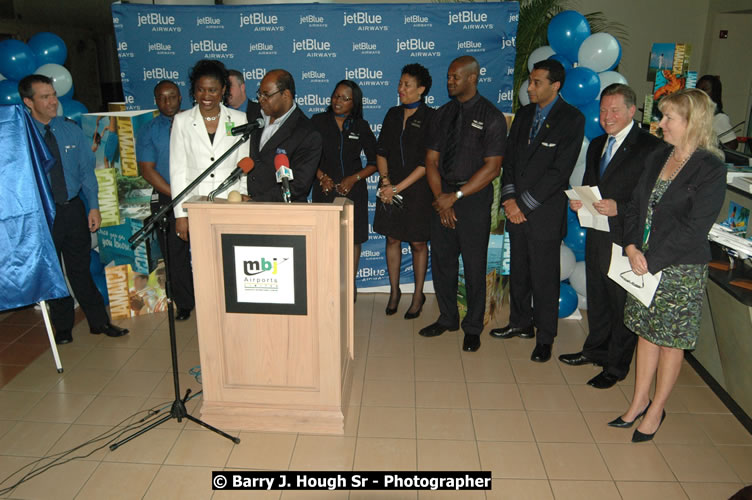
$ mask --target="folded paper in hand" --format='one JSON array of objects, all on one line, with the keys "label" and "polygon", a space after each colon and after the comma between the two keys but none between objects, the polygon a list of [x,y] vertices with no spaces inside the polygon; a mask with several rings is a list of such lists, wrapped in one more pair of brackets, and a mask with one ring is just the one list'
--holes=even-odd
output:
[{"label": "folded paper in hand", "polygon": [[564,191],[570,200],[581,201],[583,205],[577,212],[578,218],[581,226],[607,232],[610,230],[607,216],[598,213],[592,203],[602,200],[598,186],[576,186],[571,189]]},{"label": "folded paper in hand", "polygon": [[655,274],[646,273],[642,275],[638,275],[633,272],[628,257],[623,255],[622,247],[616,244],[612,244],[612,251],[608,277],[614,281],[641,302],[645,307],[649,307],[652,302],[655,293],[661,278],[662,272]]}]

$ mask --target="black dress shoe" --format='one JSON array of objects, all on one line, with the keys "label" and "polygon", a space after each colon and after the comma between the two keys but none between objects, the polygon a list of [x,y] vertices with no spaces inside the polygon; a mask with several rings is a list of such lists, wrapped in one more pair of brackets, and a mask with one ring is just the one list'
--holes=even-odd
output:
[{"label": "black dress shoe", "polygon": [[425,304],[426,298],[424,294],[423,293],[422,301],[420,306],[417,311],[413,312],[414,313],[409,312],[409,310],[405,313],[404,318],[408,320],[413,319],[414,319],[420,316],[422,309],[423,305]]},{"label": "black dress shoe", "polygon": [[419,332],[420,335],[426,337],[433,337],[438,336],[442,334],[447,331],[455,331],[459,328],[451,328],[444,326],[437,322],[436,322],[421,329]]},{"label": "black dress shoe", "polygon": [[638,419],[645,415],[649,408],[652,403],[652,400],[649,400],[649,402],[645,409],[636,416],[634,420],[628,421],[623,420],[621,416],[618,417],[607,424],[609,426],[619,428],[630,428],[634,423]]},{"label": "black dress shoe", "polygon": [[524,328],[514,327],[511,324],[501,328],[492,329],[489,333],[492,337],[504,339],[519,337],[525,339],[529,339],[534,337],[534,333],[532,325]]},{"label": "black dress shoe", "polygon": [[474,352],[478,350],[481,344],[480,335],[473,335],[465,334],[463,344],[463,351]]},{"label": "black dress shoe", "polygon": [[582,352],[576,352],[578,353],[564,354],[560,355],[558,358],[560,361],[571,366],[579,366],[587,364],[592,364],[598,366],[602,366],[602,364],[595,361],[589,358]]},{"label": "black dress shoe", "polygon": [[551,357],[552,344],[546,344],[536,343],[536,346],[533,351],[531,355],[531,360],[537,362],[547,362]]},{"label": "black dress shoe", "polygon": [[662,424],[666,416],[665,410],[663,410],[661,419],[658,427],[655,432],[649,434],[645,434],[636,429],[635,430],[632,437],[632,443],[638,443],[642,442],[651,441],[658,430]]},{"label": "black dress shoe", "polygon": [[108,323],[103,326],[91,328],[89,333],[96,334],[105,334],[110,337],[120,337],[125,335],[129,333],[129,330],[121,328],[110,323]]},{"label": "black dress shoe", "polygon": [[190,309],[186,309],[178,308],[177,313],[175,317],[175,320],[182,321],[189,319],[191,315],[191,311]]},{"label": "black dress shoe", "polygon": [[62,330],[56,332],[55,336],[55,340],[56,344],[61,345],[67,344],[73,342],[72,335],[72,330]]},{"label": "black dress shoe", "polygon": [[388,316],[392,315],[396,313],[398,309],[399,302],[401,298],[401,290],[398,289],[397,297],[396,299],[395,306],[392,308],[389,307],[389,303],[391,303],[391,293],[388,301],[387,306],[385,309],[385,314]]},{"label": "black dress shoe", "polygon": [[624,379],[624,377],[618,377],[607,372],[603,371],[588,381],[587,384],[595,388],[600,389],[607,389],[612,387],[618,382]]}]

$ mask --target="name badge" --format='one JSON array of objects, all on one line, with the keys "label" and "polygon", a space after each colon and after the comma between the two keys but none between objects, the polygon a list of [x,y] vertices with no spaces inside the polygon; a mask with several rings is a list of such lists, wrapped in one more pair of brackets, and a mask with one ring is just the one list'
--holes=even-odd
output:
[{"label": "name badge", "polygon": [[350,139],[354,140],[358,140],[359,138],[359,134],[354,133],[350,133],[348,137]]},{"label": "name badge", "polygon": [[64,150],[66,154],[67,152],[68,154],[69,150],[74,150],[76,149],[76,145],[75,144],[73,145],[68,145],[64,146]]},{"label": "name badge", "polygon": [[415,127],[416,128],[421,128],[422,125],[422,121],[418,120],[415,120],[411,122],[411,126]]},{"label": "name badge", "polygon": [[471,126],[480,130],[483,130],[484,126],[484,123],[480,121],[474,120],[473,120],[471,124]]},{"label": "name badge", "polygon": [[232,130],[235,126],[234,122],[230,121],[229,121],[225,123],[226,133],[227,136],[232,136],[231,130],[232,132]]}]

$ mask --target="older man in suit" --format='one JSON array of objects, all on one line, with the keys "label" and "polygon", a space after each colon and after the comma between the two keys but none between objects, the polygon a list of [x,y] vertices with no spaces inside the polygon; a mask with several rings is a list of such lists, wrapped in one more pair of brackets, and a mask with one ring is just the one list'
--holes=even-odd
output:
[{"label": "older man in suit", "polygon": [[293,179],[290,183],[290,195],[291,201],[305,202],[310,191],[320,159],[322,139],[320,133],[313,128],[310,121],[295,103],[295,85],[292,75],[285,70],[277,69],[268,72],[261,81],[257,95],[265,125],[263,129],[255,129],[251,135],[250,156],[255,161],[255,169],[248,174],[248,193],[253,201],[283,201],[282,191],[276,179],[275,158],[278,154],[286,155],[293,173]]},{"label": "older man in suit", "polygon": [[[637,338],[624,324],[624,306],[627,292],[607,276],[610,261],[612,242],[622,246],[625,209],[650,153],[663,145],[661,141],[638,126],[632,119],[636,110],[636,94],[630,87],[622,84],[612,84],[604,89],[601,95],[600,122],[606,133],[594,139],[588,149],[583,185],[598,186],[603,199],[593,205],[600,214],[608,216],[609,232],[593,230],[587,231],[585,264],[586,270],[589,333],[581,352],[559,355],[559,361],[574,366],[593,364],[603,366],[603,371],[588,382],[591,386],[601,389],[609,388],[627,376]],[[582,201],[570,201],[570,207],[576,211],[582,207]]]},{"label": "older man in suit", "polygon": [[578,110],[558,96],[566,75],[560,62],[546,59],[535,64],[529,78],[528,93],[531,103],[518,111],[510,131],[502,171],[502,203],[507,217],[511,248],[510,277],[510,320],[508,326],[490,331],[491,336],[504,339],[513,337],[532,338],[534,325],[537,329],[536,346],[531,355],[531,360],[544,363],[550,359],[553,341],[557,333],[560,266],[559,248],[566,231],[566,214],[567,204],[564,192],[578,156],[584,133],[584,117]]}]

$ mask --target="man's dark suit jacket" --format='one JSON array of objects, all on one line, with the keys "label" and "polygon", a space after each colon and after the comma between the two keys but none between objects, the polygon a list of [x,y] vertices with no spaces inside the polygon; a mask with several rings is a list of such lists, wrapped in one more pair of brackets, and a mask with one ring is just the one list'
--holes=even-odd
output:
[{"label": "man's dark suit jacket", "polygon": [[[507,223],[507,229],[511,232],[521,230],[524,225],[529,225],[529,236],[535,240],[562,239],[566,234],[566,219],[567,199],[564,193],[581,148],[584,134],[584,118],[581,112],[559,97],[532,142],[527,144],[537,105],[532,103],[519,110],[512,124],[502,165],[502,201],[514,198],[527,219],[526,223],[518,224]],[[535,208],[527,205],[523,194],[527,191],[540,205]],[[509,192],[509,185],[514,185],[514,192]]]},{"label": "man's dark suit jacket", "polygon": [[290,185],[291,197],[292,201],[305,202],[311,189],[320,158],[322,141],[321,136],[313,127],[310,121],[300,109],[296,108],[276,133],[268,140],[263,149],[259,150],[260,139],[263,129],[257,129],[252,132],[250,140],[251,157],[254,161],[255,167],[248,175],[248,193],[253,201],[283,201],[280,186],[276,181],[274,160],[278,149],[283,149],[288,157],[293,174],[293,180]]},{"label": "man's dark suit jacket", "polygon": [[[705,150],[698,149],[675,178],[654,208],[653,219],[648,242],[648,250],[645,254],[649,272],[654,274],[670,265],[707,263],[711,257],[707,234],[716,220],[725,198],[726,186],[726,169],[722,160]],[[649,156],[643,173],[634,191],[625,215],[624,246],[633,244],[641,250],[650,195],[658,177],[672,149],[660,149]]]},{"label": "man's dark suit jacket", "polygon": [[[609,218],[610,231],[606,232],[593,229],[587,231],[587,248],[597,247],[597,255],[610,256],[612,242],[622,246],[625,213],[635,187],[646,164],[646,160],[655,150],[667,146],[661,140],[639,127],[637,123],[633,123],[632,128],[618,149],[614,152],[603,177],[600,177],[600,161],[608,135],[604,134],[596,138],[591,142],[587,151],[585,171],[581,185],[598,186],[603,199],[614,199],[617,204],[617,215]],[[598,264],[602,273],[606,274],[611,260],[603,258]]]}]

